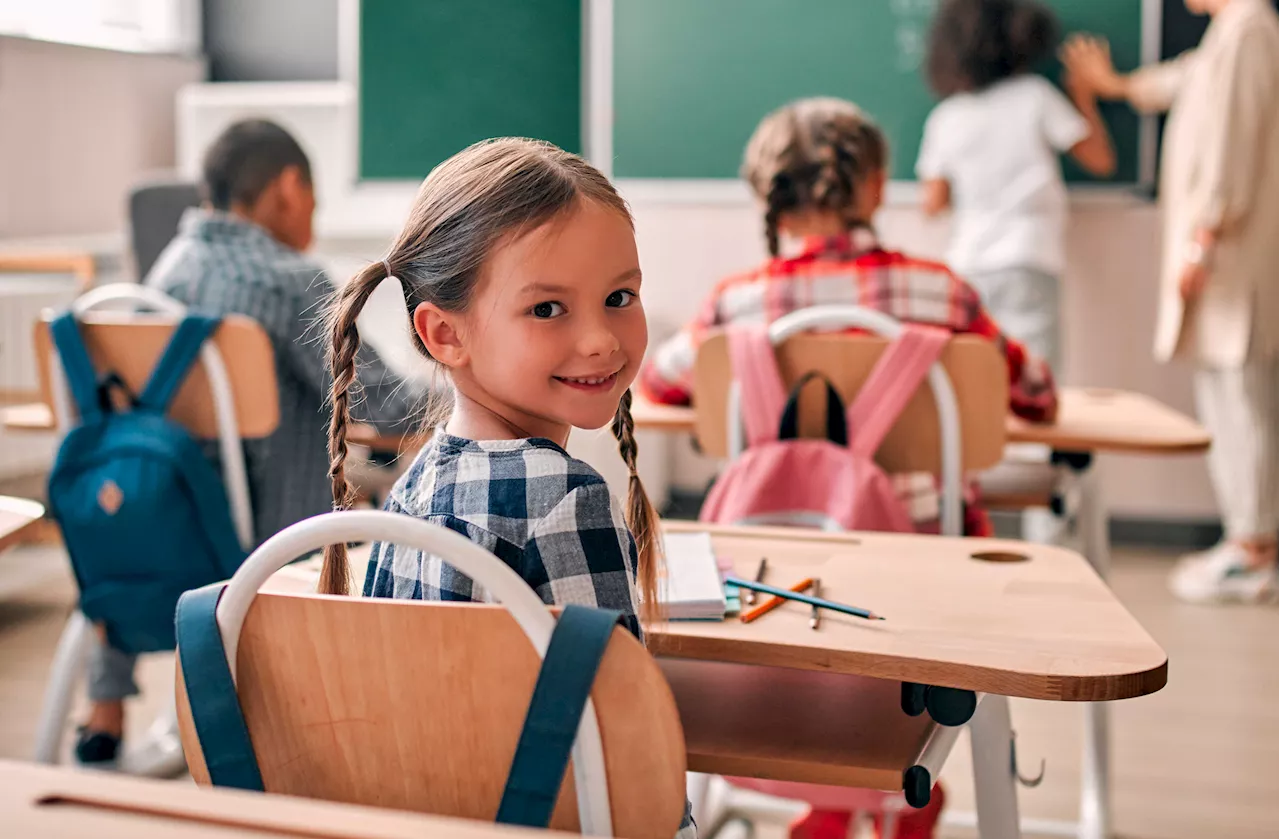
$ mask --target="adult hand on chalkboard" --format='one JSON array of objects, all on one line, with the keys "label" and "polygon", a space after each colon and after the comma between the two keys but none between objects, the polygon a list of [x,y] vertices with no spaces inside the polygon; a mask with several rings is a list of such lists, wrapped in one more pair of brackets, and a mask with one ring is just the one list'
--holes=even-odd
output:
[{"label": "adult hand on chalkboard", "polygon": [[1124,77],[1115,70],[1111,57],[1109,43],[1104,39],[1077,32],[1069,38],[1060,50],[1060,58],[1072,83],[1086,87],[1102,98],[1111,99],[1125,98],[1127,85]]}]

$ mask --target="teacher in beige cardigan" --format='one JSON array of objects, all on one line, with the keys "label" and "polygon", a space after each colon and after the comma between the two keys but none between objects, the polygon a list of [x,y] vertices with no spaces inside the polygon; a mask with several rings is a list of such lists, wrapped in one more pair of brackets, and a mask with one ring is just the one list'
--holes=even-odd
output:
[{"label": "teacher in beige cardigan", "polygon": [[1063,47],[1063,60],[1074,80],[1105,98],[1123,99],[1142,112],[1169,111],[1162,156],[1159,198],[1163,217],[1162,276],[1154,354],[1161,361],[1180,359],[1193,363],[1198,411],[1214,440],[1209,456],[1210,471],[1227,538],[1211,551],[1184,558],[1169,580],[1176,596],[1197,602],[1256,601],[1274,597],[1276,588],[1277,496],[1277,290],[1280,273],[1277,240],[1280,193],[1278,115],[1278,16],[1264,0],[1185,0],[1191,12],[1213,16],[1200,46],[1174,59],[1124,75],[1116,73],[1104,41],[1076,35]]}]

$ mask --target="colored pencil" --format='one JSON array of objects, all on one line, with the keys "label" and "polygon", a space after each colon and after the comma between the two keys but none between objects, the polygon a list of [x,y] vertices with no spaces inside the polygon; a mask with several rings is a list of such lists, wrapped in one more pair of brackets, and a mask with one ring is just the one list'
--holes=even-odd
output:
[{"label": "colored pencil", "polygon": [[868,610],[771,586],[766,584],[753,582],[734,577],[728,577],[726,583],[743,589],[752,590],[782,598],[853,616],[873,620],[884,620],[885,618]]},{"label": "colored pencil", "polygon": [[[760,605],[741,615],[741,621],[748,624],[786,602],[787,598],[775,594],[774,596]],[[812,578],[808,578],[790,587],[787,593],[801,593],[808,589],[813,583]]]}]

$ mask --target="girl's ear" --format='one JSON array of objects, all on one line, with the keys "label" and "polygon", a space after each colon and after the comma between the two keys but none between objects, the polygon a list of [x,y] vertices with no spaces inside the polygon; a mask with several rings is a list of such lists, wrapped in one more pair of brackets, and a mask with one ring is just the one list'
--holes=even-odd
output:
[{"label": "girl's ear", "polygon": [[445,311],[429,303],[423,302],[418,305],[413,314],[413,323],[415,331],[432,359],[450,368],[462,367],[469,362],[469,355],[464,345],[461,327],[461,314]]}]

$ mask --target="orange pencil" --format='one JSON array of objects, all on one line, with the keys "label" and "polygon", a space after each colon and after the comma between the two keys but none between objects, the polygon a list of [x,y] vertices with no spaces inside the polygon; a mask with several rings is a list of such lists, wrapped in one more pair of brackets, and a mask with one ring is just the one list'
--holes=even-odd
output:
[{"label": "orange pencil", "polygon": [[[783,597],[774,596],[762,604],[742,614],[740,619],[744,623],[749,623],[753,621],[787,601]],[[808,590],[814,583],[813,578],[808,578],[790,587],[789,592],[802,593]]]}]

